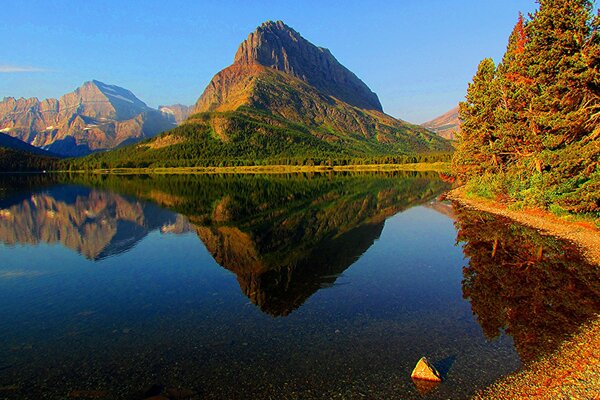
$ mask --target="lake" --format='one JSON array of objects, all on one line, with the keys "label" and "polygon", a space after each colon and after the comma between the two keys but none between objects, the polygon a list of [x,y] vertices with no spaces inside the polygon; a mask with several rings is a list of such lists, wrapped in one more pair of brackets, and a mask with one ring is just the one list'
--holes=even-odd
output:
[{"label": "lake", "polygon": [[[166,398],[230,399],[393,398],[462,399],[557,348],[563,340],[600,311],[600,272],[587,264],[574,246],[504,219],[438,200],[450,186],[435,173],[398,172],[282,175],[30,176],[5,175],[0,181],[0,399],[69,398],[142,399],[162,394]],[[439,385],[414,384],[409,375],[421,356],[427,356],[441,372],[445,380]]]}]

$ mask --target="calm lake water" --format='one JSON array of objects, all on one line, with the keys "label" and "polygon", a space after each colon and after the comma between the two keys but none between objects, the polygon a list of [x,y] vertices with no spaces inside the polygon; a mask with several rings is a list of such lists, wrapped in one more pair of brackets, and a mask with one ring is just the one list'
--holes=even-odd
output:
[{"label": "calm lake water", "polygon": [[[6,176],[0,179],[0,398],[66,398],[143,399],[160,393],[171,398],[226,399],[395,398],[462,399],[551,350],[600,311],[600,278],[597,268],[590,268],[572,245],[499,218],[436,200],[449,187],[435,173],[396,173],[392,174],[338,174],[251,176],[204,176],[66,177]],[[409,379],[412,368],[424,354],[443,372],[444,382],[435,386],[417,386]]]}]

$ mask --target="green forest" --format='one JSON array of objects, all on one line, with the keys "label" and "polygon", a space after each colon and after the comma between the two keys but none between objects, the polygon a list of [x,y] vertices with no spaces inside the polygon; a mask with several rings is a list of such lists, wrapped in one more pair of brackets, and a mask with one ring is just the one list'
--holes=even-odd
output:
[{"label": "green forest", "polygon": [[452,161],[453,170],[459,181],[465,184],[468,193],[510,203],[516,208],[531,207],[546,209],[558,215],[577,214],[598,218],[600,214],[600,171],[599,167],[600,145],[600,19],[591,1],[571,0],[542,0],[536,12],[526,17],[520,15],[508,42],[506,53],[497,66],[492,59],[483,59],[469,87],[465,101],[460,104],[459,113],[462,123],[462,133]]},{"label": "green forest", "polygon": [[59,164],[59,159],[55,157],[41,155],[30,153],[32,152],[17,150],[6,147],[0,147],[0,172],[13,172],[17,171],[22,172],[30,172],[48,170],[54,170],[58,168]]},{"label": "green forest", "polygon": [[[383,164],[450,161],[452,153],[441,151],[411,152],[411,144],[407,141],[394,146],[388,144],[380,143],[375,139],[365,140],[357,134],[350,134],[336,142],[324,141],[313,135],[307,126],[276,117],[266,111],[242,107],[235,111],[218,113],[214,112],[193,115],[186,123],[154,138],[107,152],[95,153],[84,158],[65,160],[60,167],[66,170],[79,170],[125,168],[194,167],[214,167],[268,165],[322,165]],[[227,121],[228,129],[227,137],[223,139],[211,126],[210,121],[213,117]],[[155,146],[156,141],[170,141],[167,146]]]}]

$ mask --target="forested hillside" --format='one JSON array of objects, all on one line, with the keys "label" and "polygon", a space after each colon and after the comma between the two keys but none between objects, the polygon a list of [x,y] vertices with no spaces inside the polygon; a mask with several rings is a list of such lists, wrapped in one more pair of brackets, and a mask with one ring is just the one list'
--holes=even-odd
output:
[{"label": "forested hillside", "polygon": [[48,170],[54,170],[58,168],[60,162],[58,158],[34,154],[29,152],[14,149],[6,147],[0,147],[0,172],[30,172]]},{"label": "forested hillside", "polygon": [[483,59],[468,89],[466,100],[460,104],[460,117],[462,121],[462,133],[453,160],[453,170],[471,193],[510,202],[517,207],[540,207],[558,214],[586,214],[596,217],[600,216],[600,170],[599,166],[600,146],[600,20],[591,1],[573,0],[542,0],[538,10],[527,18],[520,16],[510,37],[506,53],[497,66],[492,59]]}]

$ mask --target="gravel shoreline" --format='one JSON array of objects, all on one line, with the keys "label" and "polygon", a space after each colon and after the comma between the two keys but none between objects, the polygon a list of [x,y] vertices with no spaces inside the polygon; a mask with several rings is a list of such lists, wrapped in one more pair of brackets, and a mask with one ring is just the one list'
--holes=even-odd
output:
[{"label": "gravel shoreline", "polygon": [[551,355],[534,362],[525,369],[501,379],[475,396],[476,400],[493,399],[503,400],[516,399],[583,399],[587,400],[600,399],[600,318],[583,326],[579,333],[563,343],[559,349]]},{"label": "gravel shoreline", "polygon": [[543,232],[575,243],[581,250],[587,261],[592,264],[600,267],[600,230],[594,228],[581,223],[571,222],[563,220],[550,213],[542,211],[517,211],[509,210],[506,206],[486,199],[476,198],[471,198],[466,195],[463,188],[458,188],[451,191],[447,194],[447,198],[458,202],[465,206],[506,217]]}]

